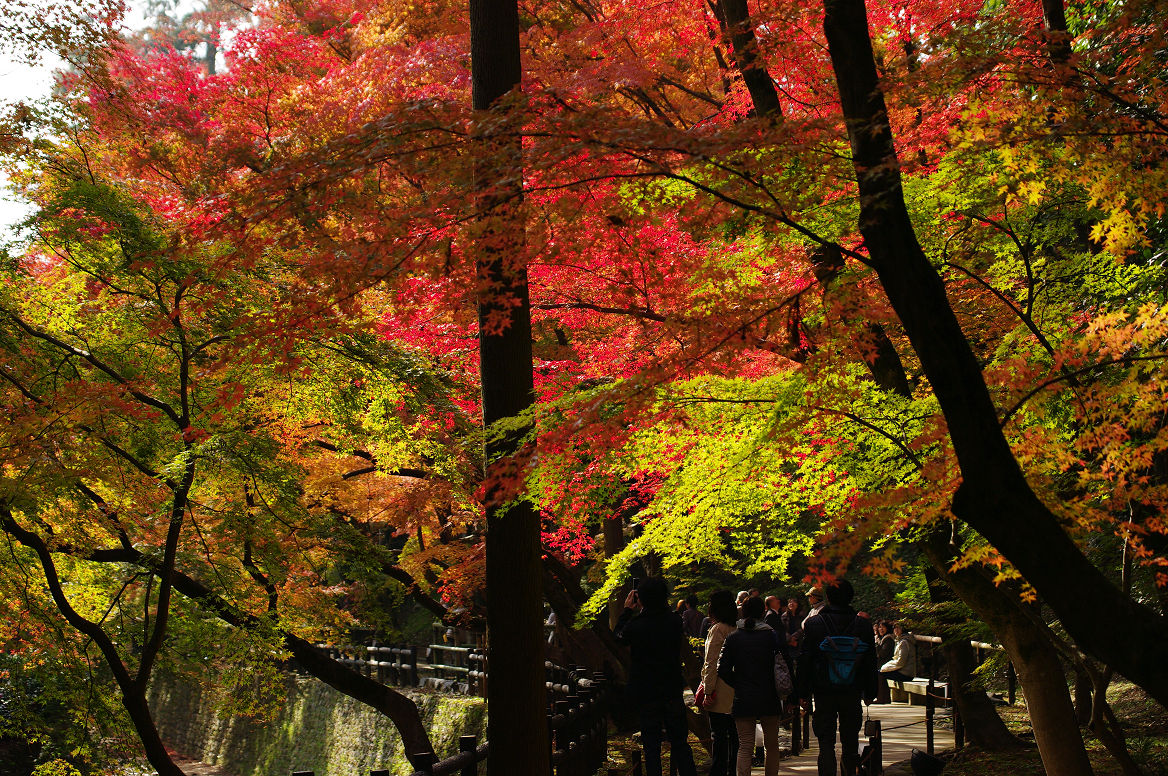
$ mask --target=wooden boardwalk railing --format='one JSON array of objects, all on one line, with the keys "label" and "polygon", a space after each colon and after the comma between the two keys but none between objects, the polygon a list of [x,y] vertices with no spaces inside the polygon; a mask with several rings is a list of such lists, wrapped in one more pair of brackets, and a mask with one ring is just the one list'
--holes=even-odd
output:
[{"label": "wooden boardwalk railing", "polygon": [[[590,672],[584,667],[567,667],[545,662],[545,673],[549,704],[547,720],[551,749],[549,763],[549,776],[590,776],[602,768],[607,758],[610,691],[604,674]],[[447,675],[463,676],[466,680],[459,689],[469,694],[485,696],[488,668],[486,654],[478,649],[431,645],[429,653],[456,656],[441,663],[419,663],[417,648],[381,645],[363,646],[352,645],[322,646],[336,659],[382,682],[390,681],[407,686],[424,686],[428,678],[443,678]],[[459,752],[443,760],[431,754],[411,756],[411,761],[423,764],[412,776],[476,776],[480,764],[489,757],[489,742],[478,743],[476,736],[461,736],[459,742]],[[389,771],[373,770],[369,776],[389,776]],[[297,771],[291,776],[314,776],[312,771]]]}]

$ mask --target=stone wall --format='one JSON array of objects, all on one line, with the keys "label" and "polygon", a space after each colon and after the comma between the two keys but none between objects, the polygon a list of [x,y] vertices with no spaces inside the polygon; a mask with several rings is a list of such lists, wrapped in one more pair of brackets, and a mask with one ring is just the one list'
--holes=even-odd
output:
[{"label": "stone wall", "polygon": [[[387,769],[396,776],[412,773],[405,759],[400,738],[389,719],[313,678],[288,677],[287,701],[270,721],[260,722],[247,718],[220,717],[215,708],[214,694],[177,681],[159,677],[152,683],[149,700],[163,738],[179,754],[219,766],[236,776],[288,776],[293,770],[314,771],[317,776],[365,776],[373,769]],[[474,734],[482,741],[485,730],[485,705],[481,699],[410,691],[422,712],[423,719],[439,758],[456,753],[459,735]]]}]

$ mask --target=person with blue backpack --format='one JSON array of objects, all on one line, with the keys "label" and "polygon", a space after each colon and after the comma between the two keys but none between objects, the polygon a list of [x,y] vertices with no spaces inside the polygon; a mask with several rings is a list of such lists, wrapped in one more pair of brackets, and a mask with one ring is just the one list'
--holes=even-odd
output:
[{"label": "person with blue backpack", "polygon": [[837,727],[841,746],[840,769],[842,776],[855,776],[859,759],[858,744],[863,718],[862,703],[871,703],[876,697],[878,676],[872,623],[867,617],[856,613],[851,604],[855,590],[846,579],[839,579],[825,589],[827,605],[804,623],[796,674],[796,690],[804,709],[811,709],[812,727],[817,739],[819,750],[817,761],[819,776],[837,776],[835,751]]}]

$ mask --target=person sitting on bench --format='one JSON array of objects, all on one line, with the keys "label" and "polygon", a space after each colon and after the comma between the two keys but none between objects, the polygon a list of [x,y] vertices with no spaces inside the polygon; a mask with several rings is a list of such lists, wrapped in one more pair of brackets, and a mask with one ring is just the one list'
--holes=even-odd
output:
[{"label": "person sitting on bench", "polygon": [[880,668],[880,679],[887,681],[908,682],[914,680],[915,662],[915,648],[913,638],[903,627],[901,621],[893,624],[893,633],[896,640],[895,650],[892,659],[884,663]]}]

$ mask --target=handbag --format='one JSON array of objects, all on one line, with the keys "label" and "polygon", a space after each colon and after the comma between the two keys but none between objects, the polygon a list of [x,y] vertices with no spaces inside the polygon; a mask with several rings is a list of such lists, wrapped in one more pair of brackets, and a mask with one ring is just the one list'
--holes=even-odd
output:
[{"label": "handbag", "polygon": [[781,652],[775,654],[774,677],[775,688],[780,699],[784,698],[791,694],[793,686],[788,666]]}]

